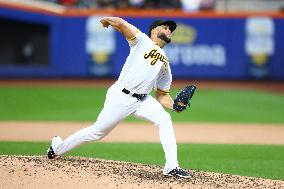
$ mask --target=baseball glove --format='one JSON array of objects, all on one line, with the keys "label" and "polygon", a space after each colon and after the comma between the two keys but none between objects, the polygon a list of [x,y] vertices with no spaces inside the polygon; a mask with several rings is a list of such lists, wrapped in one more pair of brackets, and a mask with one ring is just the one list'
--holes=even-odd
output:
[{"label": "baseball glove", "polygon": [[196,89],[196,86],[194,85],[189,85],[191,86],[187,86],[179,92],[177,94],[175,100],[174,98],[173,110],[179,112],[186,110],[187,105],[188,106],[190,107],[190,101],[193,96],[194,93]]}]

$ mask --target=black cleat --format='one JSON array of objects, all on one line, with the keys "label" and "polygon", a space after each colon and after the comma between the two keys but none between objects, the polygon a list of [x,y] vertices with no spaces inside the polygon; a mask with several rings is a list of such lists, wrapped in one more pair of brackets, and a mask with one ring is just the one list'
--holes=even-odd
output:
[{"label": "black cleat", "polygon": [[186,171],[178,167],[176,167],[176,168],[172,170],[167,173],[163,174],[166,176],[177,176],[183,178],[189,178],[190,176]]},{"label": "black cleat", "polygon": [[51,145],[48,149],[47,151],[47,155],[48,159],[54,159],[60,155],[55,154],[54,149],[55,149],[62,143],[62,139],[58,136],[54,136],[56,137],[53,137],[51,141]]},{"label": "black cleat", "polygon": [[53,150],[53,149],[52,147],[48,148],[47,153],[48,160],[49,159],[55,159],[57,156]]}]

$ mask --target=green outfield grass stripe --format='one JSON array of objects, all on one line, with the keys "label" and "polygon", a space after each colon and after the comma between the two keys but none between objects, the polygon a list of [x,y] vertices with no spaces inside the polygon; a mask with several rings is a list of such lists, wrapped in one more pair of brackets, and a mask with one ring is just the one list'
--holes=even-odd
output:
[{"label": "green outfield grass stripe", "polygon": [[[237,145],[191,144],[178,144],[178,154],[181,167],[207,171],[258,177],[284,180],[284,146],[278,145]],[[164,154],[160,144],[126,143],[92,143],[90,144],[84,145],[79,148],[75,149],[66,155],[73,156],[78,156],[99,158],[132,162],[164,166]],[[45,155],[50,143],[21,142],[0,142],[0,154],[27,155]]]},{"label": "green outfield grass stripe", "polygon": [[[39,121],[43,120],[62,121],[95,121],[102,108],[105,99],[106,89],[100,88],[60,88],[52,87],[39,88],[31,87],[27,88],[7,87],[0,87],[0,120],[20,120]],[[191,107],[186,111],[179,114],[171,112],[173,121],[179,121],[184,122],[188,121],[201,122],[226,122],[249,123],[284,123],[284,118],[283,114],[284,108],[284,95],[258,91],[236,90],[205,90],[197,89],[191,103]],[[130,117],[125,121],[138,121],[138,119]],[[173,89],[171,93],[173,97],[177,91]]]}]

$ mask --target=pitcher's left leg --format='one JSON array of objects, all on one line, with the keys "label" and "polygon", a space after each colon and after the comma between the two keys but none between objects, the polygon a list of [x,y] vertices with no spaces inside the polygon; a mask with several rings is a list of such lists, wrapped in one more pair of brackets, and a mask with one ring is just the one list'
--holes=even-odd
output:
[{"label": "pitcher's left leg", "polygon": [[145,119],[152,122],[158,127],[159,131],[160,141],[162,145],[165,155],[166,161],[164,169],[164,173],[167,173],[177,167],[178,167],[177,152],[177,148],[174,130],[173,130],[171,118],[169,113],[167,113],[158,101],[151,96],[148,96],[147,98],[140,103],[140,107],[138,109],[133,115],[139,118]]}]

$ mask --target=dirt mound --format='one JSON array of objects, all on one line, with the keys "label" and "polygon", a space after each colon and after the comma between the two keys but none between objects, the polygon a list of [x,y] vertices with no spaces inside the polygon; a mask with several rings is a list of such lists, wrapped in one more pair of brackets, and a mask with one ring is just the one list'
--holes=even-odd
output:
[{"label": "dirt mound", "polygon": [[252,188],[256,189],[265,188],[284,188],[284,181],[280,181],[240,176],[199,171],[189,170],[193,176],[189,179],[185,179],[169,177],[164,177],[161,173],[163,167],[115,161],[87,158],[71,157],[58,159],[51,161],[42,156],[0,156],[0,188],[10,189],[11,188],[49,188],[97,188],[124,188],[188,188],[194,189],[197,188]]}]

